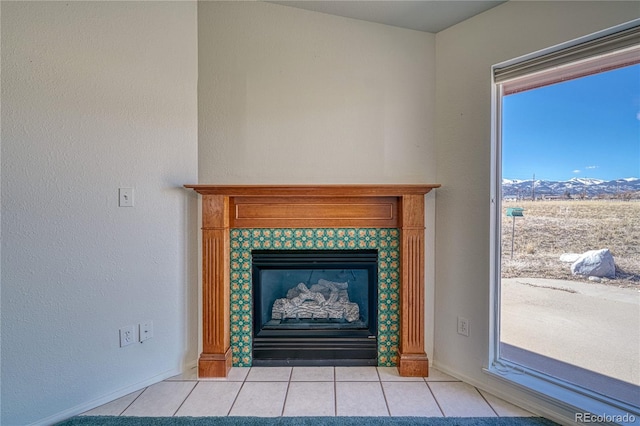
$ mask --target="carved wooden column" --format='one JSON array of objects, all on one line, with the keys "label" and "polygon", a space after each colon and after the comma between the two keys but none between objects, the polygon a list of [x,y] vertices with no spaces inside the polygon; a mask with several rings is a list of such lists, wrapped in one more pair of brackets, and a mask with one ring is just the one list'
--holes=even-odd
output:
[{"label": "carved wooden column", "polygon": [[198,377],[226,377],[232,365],[229,322],[230,318],[229,299],[230,295],[229,276],[229,217],[228,213],[229,203],[229,197],[222,195],[203,195],[202,200],[202,264],[202,319],[203,323],[202,350],[198,364]]},{"label": "carved wooden column", "polygon": [[413,376],[424,377],[428,376],[428,358],[424,349],[424,207],[424,194],[410,195],[405,194],[402,198],[401,209],[401,258],[400,319],[401,334],[398,355],[398,371],[401,376]]}]

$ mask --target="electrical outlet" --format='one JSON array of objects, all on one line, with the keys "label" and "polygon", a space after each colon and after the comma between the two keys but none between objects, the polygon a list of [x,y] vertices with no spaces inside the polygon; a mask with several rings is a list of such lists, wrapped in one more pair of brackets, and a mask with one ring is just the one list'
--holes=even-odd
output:
[{"label": "electrical outlet", "polygon": [[120,347],[123,347],[131,344],[134,343],[135,339],[134,326],[130,325],[120,328],[119,332],[120,340]]},{"label": "electrical outlet", "polygon": [[458,317],[457,320],[457,333],[468,337],[469,335],[469,323],[468,319],[462,317]]},{"label": "electrical outlet", "polygon": [[153,337],[153,322],[150,320],[143,322],[139,324],[139,340],[141,343]]}]

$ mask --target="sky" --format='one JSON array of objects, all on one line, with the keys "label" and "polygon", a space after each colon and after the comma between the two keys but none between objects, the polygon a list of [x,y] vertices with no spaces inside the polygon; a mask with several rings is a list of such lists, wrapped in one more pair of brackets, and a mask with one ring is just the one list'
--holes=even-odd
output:
[{"label": "sky", "polygon": [[503,97],[502,160],[502,178],[531,180],[534,173],[536,179],[563,181],[573,178],[592,178],[606,180],[631,177],[640,178],[640,64],[510,95]]}]

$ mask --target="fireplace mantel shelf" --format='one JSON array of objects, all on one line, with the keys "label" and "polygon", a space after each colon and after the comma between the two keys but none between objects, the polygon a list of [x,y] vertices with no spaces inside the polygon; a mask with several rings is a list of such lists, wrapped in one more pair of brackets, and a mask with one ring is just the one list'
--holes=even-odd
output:
[{"label": "fireplace mantel shelf", "polygon": [[204,195],[250,196],[365,196],[369,197],[384,196],[399,196],[413,194],[425,194],[442,185],[438,184],[391,184],[375,185],[371,184],[349,185],[219,185],[196,184],[184,186]]},{"label": "fireplace mantel shelf", "polygon": [[332,185],[184,185],[202,195],[202,296],[203,310],[202,351],[198,364],[198,377],[225,377],[231,367],[229,281],[229,233],[231,228],[267,228],[378,227],[395,227],[401,230],[400,270],[400,338],[397,362],[399,373],[403,376],[428,376],[428,360],[424,347],[424,195],[441,184]]}]

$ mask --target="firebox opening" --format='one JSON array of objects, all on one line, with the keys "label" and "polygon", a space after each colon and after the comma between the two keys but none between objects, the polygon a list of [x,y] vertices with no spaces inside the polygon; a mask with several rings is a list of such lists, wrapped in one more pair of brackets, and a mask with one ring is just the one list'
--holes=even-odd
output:
[{"label": "firebox opening", "polygon": [[378,257],[377,250],[253,250],[252,254],[253,298],[254,319],[253,330],[253,365],[377,365],[377,275]]}]

